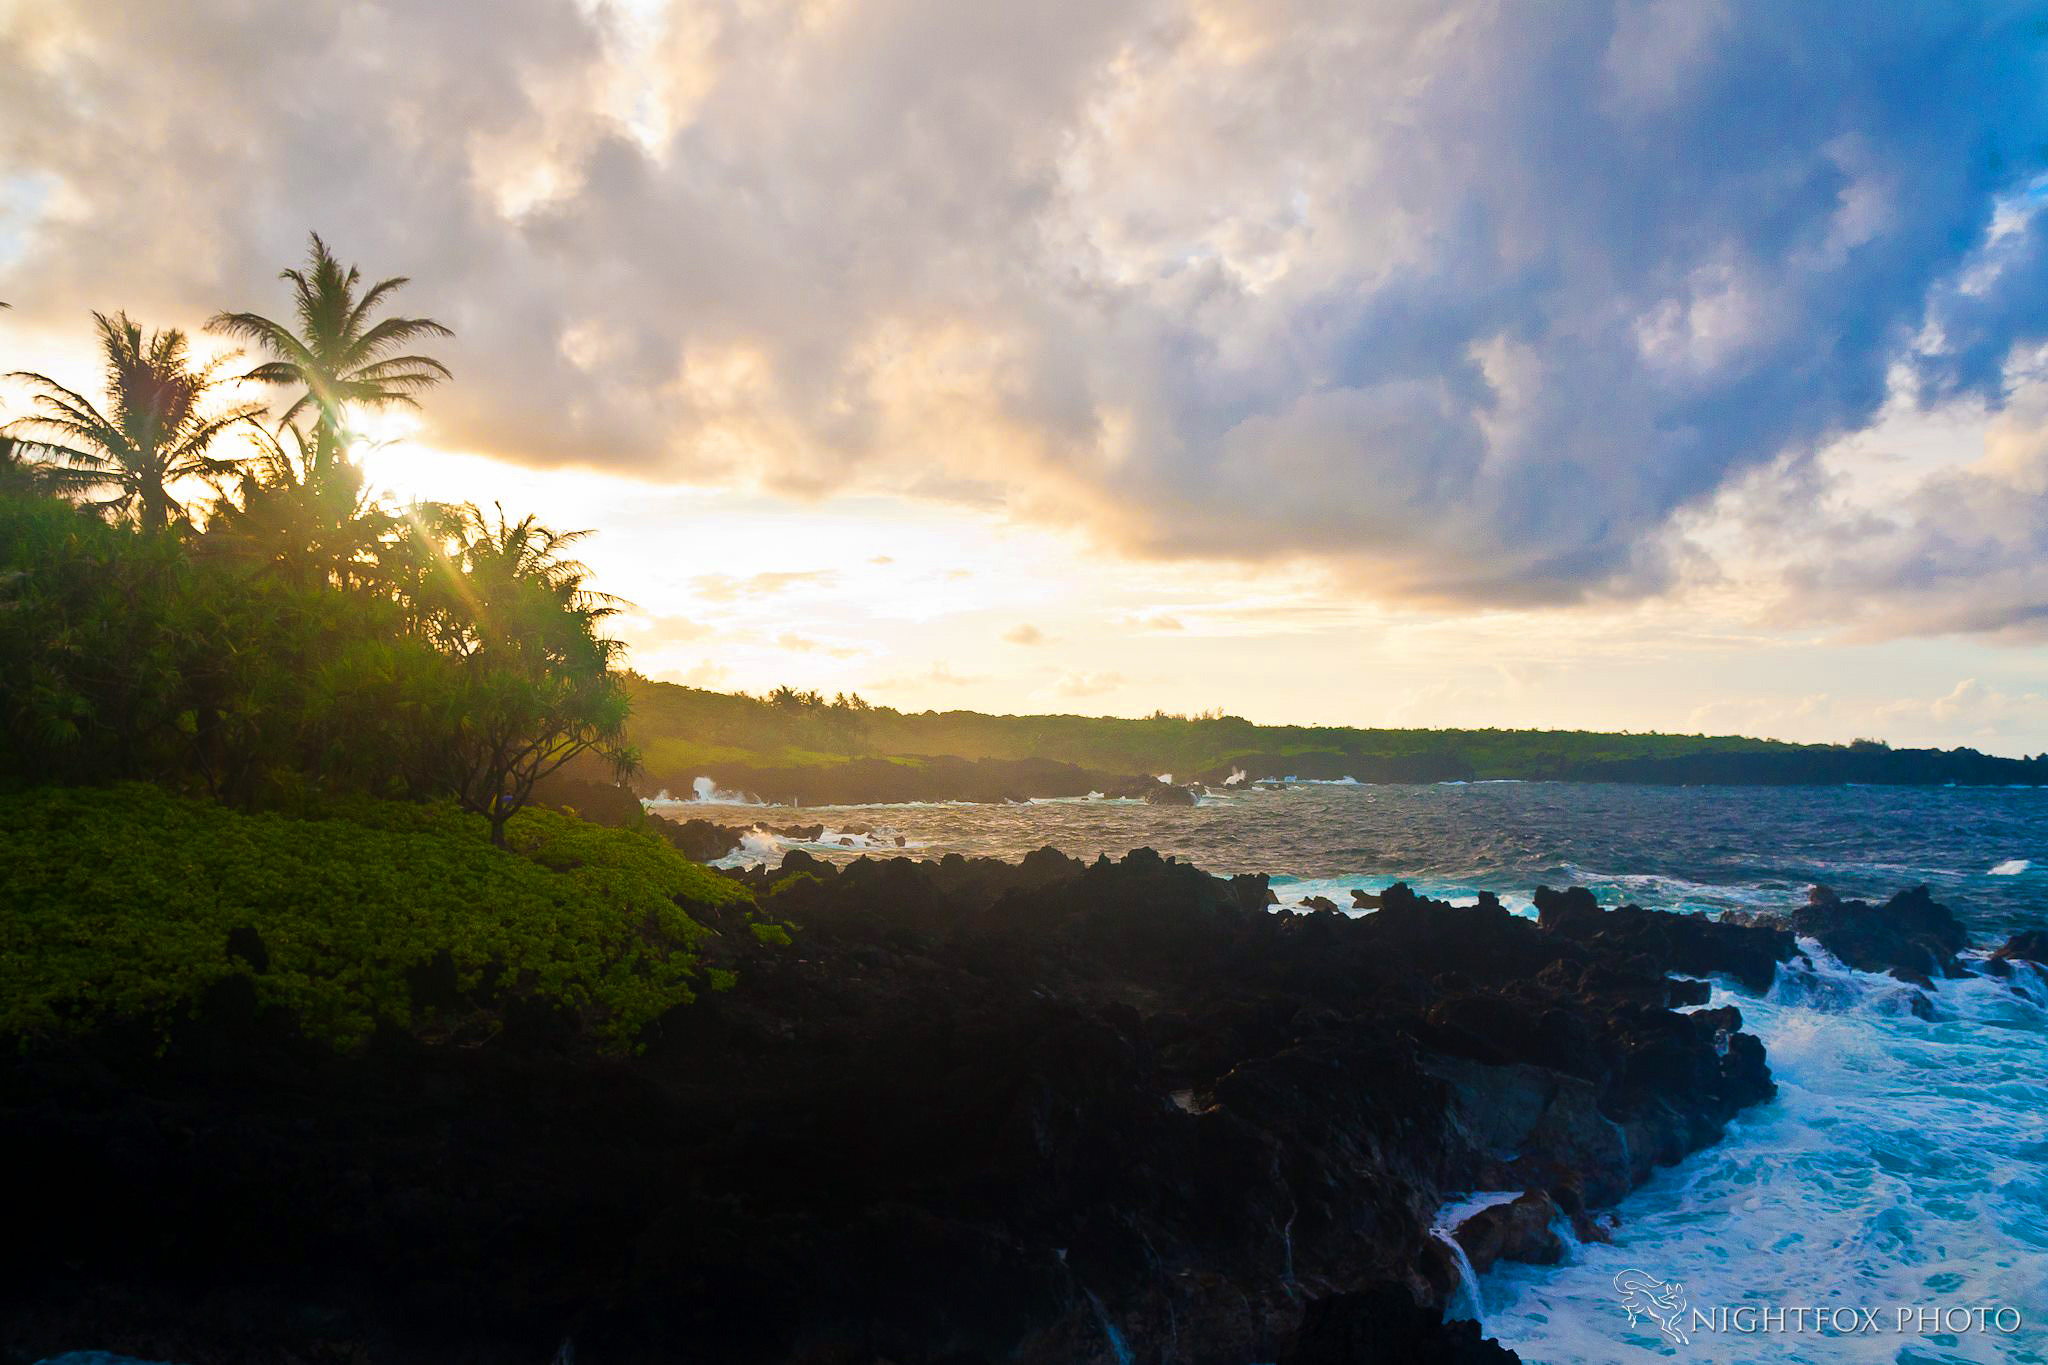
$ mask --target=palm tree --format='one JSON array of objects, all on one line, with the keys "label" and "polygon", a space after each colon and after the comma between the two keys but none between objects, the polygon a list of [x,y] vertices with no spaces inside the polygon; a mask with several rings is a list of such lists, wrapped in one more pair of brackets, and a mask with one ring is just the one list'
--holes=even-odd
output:
[{"label": "palm tree", "polygon": [[34,384],[37,413],[12,424],[48,438],[31,443],[70,465],[66,474],[76,487],[112,487],[116,494],[100,504],[123,513],[133,510],[144,529],[162,529],[185,510],[169,491],[172,484],[190,477],[217,479],[233,472],[239,462],[210,458],[208,448],[223,431],[258,410],[258,405],[241,405],[208,415],[203,409],[204,398],[219,385],[215,365],[194,368],[184,332],[171,328],[147,334],[123,313],[111,318],[95,313],[106,370],[106,413],[80,394],[37,372],[16,372],[9,377]]},{"label": "palm tree", "polygon": [[38,456],[39,444],[18,438],[0,428],[0,492],[67,495],[86,491],[99,480],[90,470],[67,467]]},{"label": "palm tree", "polygon": [[274,431],[251,419],[249,433],[254,452],[210,509],[202,549],[266,565],[299,587],[326,584],[357,586],[380,579],[383,570],[376,557],[393,520],[364,490],[361,472],[346,463],[317,473],[314,464],[314,439],[301,423],[279,423]]},{"label": "palm tree", "polygon": [[272,357],[243,377],[261,382],[304,387],[282,417],[288,423],[310,408],[315,417],[313,454],[316,470],[345,455],[349,437],[345,417],[348,407],[417,406],[416,394],[451,376],[446,366],[429,355],[395,352],[424,336],[452,337],[452,330],[433,319],[390,317],[371,323],[372,312],[409,280],[403,276],[383,280],[359,291],[361,271],[341,264],[317,233],[312,235],[307,267],[280,272],[293,289],[297,329],[254,313],[222,312],[208,321],[209,330],[254,342]]},{"label": "palm tree", "polygon": [[619,612],[619,599],[588,589],[589,568],[563,553],[592,534],[590,530],[556,531],[529,515],[513,521],[498,505],[494,518],[473,504],[429,504],[412,508],[401,544],[394,547],[394,578],[403,582],[419,627],[445,652],[462,658],[486,651],[524,653],[546,649],[546,632],[532,633],[527,629],[533,611],[573,618],[588,627]]}]

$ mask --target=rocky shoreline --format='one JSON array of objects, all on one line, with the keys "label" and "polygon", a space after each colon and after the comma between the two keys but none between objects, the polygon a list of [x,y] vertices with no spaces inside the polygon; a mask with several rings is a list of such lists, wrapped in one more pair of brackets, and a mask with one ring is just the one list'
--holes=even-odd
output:
[{"label": "rocky shoreline", "polygon": [[753,802],[791,806],[846,805],[915,802],[962,802],[991,804],[1035,799],[1085,797],[1092,793],[1113,796],[1145,796],[1147,788],[1161,785],[1151,776],[1109,773],[1062,762],[1040,759],[966,759],[948,756],[928,756],[898,762],[884,758],[852,758],[842,762],[793,767],[763,767],[741,764],[713,764],[703,772],[670,779],[640,778],[641,795],[652,796],[669,789],[686,791],[695,779],[707,776],[719,789],[736,793]]},{"label": "rocky shoreline", "polygon": [[942,755],[850,758],[836,762],[786,768],[715,761],[691,772],[640,776],[640,795],[686,790],[699,777],[760,804],[804,806],[936,802],[992,803],[1102,795],[1190,805],[1203,789],[1225,790],[1246,783],[1305,781],[1424,785],[1506,777],[1517,780],[1674,786],[2034,786],[2048,783],[2048,757],[2018,760],[1955,750],[1874,750],[1708,753],[1669,758],[1577,762],[1485,773],[1455,751],[1390,755],[1327,751],[1279,754],[1251,753],[1162,782],[1157,775],[1111,771],[1047,759],[971,759]]},{"label": "rocky shoreline", "polygon": [[[713,764],[698,775],[754,804],[806,807],[936,802],[990,804],[1094,795],[1192,807],[1204,792],[1226,792],[1244,784],[1286,785],[1289,781],[1424,785],[1475,781],[1470,765],[1427,758],[1386,760],[1311,755],[1273,764],[1270,772],[1229,764],[1184,782],[1162,783],[1156,776],[1114,773],[1049,761],[929,759],[917,766],[864,758],[829,767],[772,769]],[[1997,770],[1960,783],[1935,772],[1901,768],[1867,774],[1858,769],[1806,768],[1796,764],[1677,764],[1586,765],[1563,776],[1520,780],[1667,786],[1844,786],[2041,785],[2048,772],[2037,768],[2016,775]],[[642,780],[639,795],[653,797],[675,785]]]},{"label": "rocky shoreline", "polygon": [[[490,1042],[459,1046],[386,1028],[361,1054],[335,1056],[227,982],[165,1040],[140,1029],[12,1050],[0,1068],[0,1159],[23,1178],[0,1291],[0,1360],[92,1346],[154,1360],[897,1362],[1472,1362],[1515,1358],[1442,1310],[1458,1289],[1456,1257],[1436,1226],[1446,1204],[1481,1190],[1508,1194],[1454,1231],[1470,1261],[1557,1259],[1564,1239],[1605,1236],[1604,1207],[1774,1093],[1763,1047],[1732,1008],[1705,1009],[1708,975],[1760,990],[1797,951],[1793,925],[1744,925],[1627,907],[1603,912],[1583,890],[1538,893],[1539,921],[1387,891],[1374,915],[1272,914],[1264,877],[1217,878],[1144,850],[1089,866],[1046,849],[1024,860],[858,861],[839,869],[793,851],[779,868],[737,873],[793,941],[781,946],[729,911],[714,956],[740,983],[663,1017],[632,1059],[601,1057],[561,1017],[512,1015]],[[1930,913],[1909,898],[1897,941],[1922,952]]]}]

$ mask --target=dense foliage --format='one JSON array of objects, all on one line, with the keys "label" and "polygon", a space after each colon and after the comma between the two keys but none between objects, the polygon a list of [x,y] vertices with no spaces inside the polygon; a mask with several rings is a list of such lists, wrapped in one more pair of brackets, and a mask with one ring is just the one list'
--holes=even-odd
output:
[{"label": "dense foliage", "polygon": [[154,530],[186,513],[171,489],[180,481],[223,473],[228,463],[210,458],[209,449],[225,431],[258,411],[254,404],[208,409],[207,396],[221,384],[217,366],[194,366],[185,333],[172,328],[147,334],[125,315],[94,315],[106,371],[107,404],[104,412],[87,397],[38,372],[18,372],[11,376],[35,389],[35,414],[22,424],[41,439],[40,444],[81,476],[83,485],[111,493],[100,505]]},{"label": "dense foliage", "polygon": [[[316,236],[307,269],[291,271],[295,326],[247,313],[219,314],[215,328],[257,343],[270,357],[233,381],[222,363],[197,368],[181,331],[146,332],[125,316],[96,318],[107,369],[102,403],[32,373],[36,410],[11,426],[0,477],[0,778],[89,782],[145,778],[248,806],[290,800],[305,792],[451,798],[484,818],[494,843],[543,777],[586,754],[622,772],[634,759],[623,738],[628,700],[615,666],[620,645],[601,632],[613,606],[585,588],[586,570],[563,552],[580,536],[467,505],[393,506],[365,494],[349,411],[406,402],[449,373],[438,360],[402,348],[448,330],[430,319],[375,316],[404,279],[363,284]],[[274,428],[259,423],[260,403],[210,397],[235,382],[302,387]]]},{"label": "dense foliage", "polygon": [[1460,753],[1484,776],[1525,776],[1532,769],[1600,759],[1662,757],[1708,750],[1791,750],[1802,746],[1735,737],[1547,731],[1408,729],[1258,725],[1235,716],[1117,718],[1064,715],[1012,716],[960,711],[905,713],[847,698],[845,720],[836,715],[834,703],[817,698],[724,694],[633,678],[631,736],[651,778],[723,761],[781,766],[832,762],[863,755],[953,755],[965,758],[1048,758],[1109,772],[1192,773],[1214,769],[1250,755],[1337,753],[1390,756]]},{"label": "dense foliage", "polygon": [[630,738],[642,760],[646,786],[685,790],[694,777],[745,768],[806,768],[874,756],[914,765],[923,757],[949,755],[967,759],[1049,759],[1108,774],[1163,773],[1220,780],[1241,766],[1251,775],[1408,780],[1472,779],[1671,781],[2048,781],[2048,764],[1989,758],[1966,749],[1939,754],[1859,741],[1850,745],[1806,745],[1733,736],[1489,729],[1399,729],[1260,725],[1229,715],[1118,717],[992,715],[965,711],[904,713],[851,698],[827,699],[787,690],[762,697],[717,693],[633,677]]},{"label": "dense foliage", "polygon": [[[472,1016],[478,1007],[524,998],[562,1007],[612,1046],[628,1046],[645,1023],[693,997],[692,982],[721,986],[717,972],[700,973],[694,948],[708,932],[682,908],[747,900],[745,889],[686,860],[650,833],[597,827],[552,811],[528,809],[509,822],[507,854],[483,840],[481,819],[447,806],[356,799],[304,816],[241,812],[141,783],[104,788],[39,788],[0,797],[0,1035],[23,1036],[79,1029],[114,1019],[166,1020],[193,1007],[215,981],[242,971],[251,976],[259,1002],[287,1007],[309,1032],[344,1046],[362,1039],[380,1019],[425,1030],[407,974],[446,953]],[[230,935],[251,930],[260,948],[256,964],[230,953]]]}]

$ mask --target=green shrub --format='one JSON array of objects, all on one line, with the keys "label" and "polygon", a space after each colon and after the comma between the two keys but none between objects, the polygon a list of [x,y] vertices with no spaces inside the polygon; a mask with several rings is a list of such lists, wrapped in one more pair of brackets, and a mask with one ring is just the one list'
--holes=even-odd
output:
[{"label": "green shrub", "polygon": [[[303,816],[244,813],[140,784],[90,789],[36,788],[0,797],[0,1035],[23,1036],[84,1028],[122,1018],[164,1019],[191,1008],[214,980],[251,969],[225,951],[230,930],[253,926],[268,951],[267,969],[251,973],[259,1001],[289,1007],[309,1032],[344,1047],[364,1039],[379,1019],[414,1025],[407,969],[448,952],[463,990],[477,990],[493,968],[492,992],[564,1006],[611,1048],[629,1047],[642,1026],[670,1007],[693,1000],[697,946],[709,932],[676,903],[711,905],[750,899],[745,889],[681,857],[663,841],[639,831],[600,828],[543,808],[523,811],[509,823],[507,851],[491,847],[484,820],[447,806],[359,800]],[[729,973],[709,972],[712,989],[731,984]]]},{"label": "green shrub", "polygon": [[765,945],[784,947],[793,946],[793,940],[787,927],[782,924],[773,922],[753,921],[749,926],[756,938]]}]

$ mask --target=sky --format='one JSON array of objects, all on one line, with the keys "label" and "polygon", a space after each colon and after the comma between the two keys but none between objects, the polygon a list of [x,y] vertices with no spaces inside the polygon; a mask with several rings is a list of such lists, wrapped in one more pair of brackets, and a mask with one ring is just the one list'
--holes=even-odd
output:
[{"label": "sky", "polygon": [[31,367],[91,387],[90,311],[197,330],[216,309],[285,310],[278,274],[316,229],[370,277],[411,276],[399,303],[456,329],[436,350],[456,375],[418,412],[369,420],[368,470],[393,495],[493,501],[598,533],[584,547],[641,672],[723,690],[805,685],[903,707],[1130,714],[1221,710],[1261,721],[1702,731],[2048,750],[2048,20],[2038,3],[1498,3],[1161,0],[960,4],[955,0],[516,0],[119,3],[0,0],[0,329],[0,371]]}]

